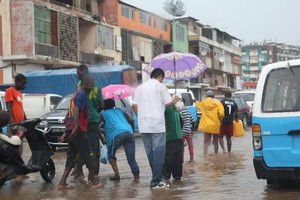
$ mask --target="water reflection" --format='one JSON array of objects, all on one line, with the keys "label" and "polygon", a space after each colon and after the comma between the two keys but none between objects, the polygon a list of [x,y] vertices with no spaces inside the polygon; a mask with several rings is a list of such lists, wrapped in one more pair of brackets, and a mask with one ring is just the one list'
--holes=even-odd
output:
[{"label": "water reflection", "polygon": [[[183,167],[183,176],[182,181],[171,181],[169,190],[151,190],[149,184],[151,177],[150,169],[141,138],[137,138],[136,143],[136,148],[137,161],[140,167],[141,173],[141,179],[137,182],[134,181],[128,165],[126,159],[124,151],[120,149],[117,154],[121,179],[119,182],[110,181],[109,177],[112,173],[112,168],[108,165],[101,165],[101,171],[99,180],[105,185],[101,190],[93,190],[88,187],[86,180],[75,182],[70,182],[71,176],[67,182],[74,186],[75,190],[57,190],[56,186],[63,172],[65,161],[65,151],[59,151],[55,153],[54,160],[56,167],[56,176],[52,183],[45,183],[39,173],[30,174],[28,178],[19,182],[14,180],[7,182],[0,190],[0,200],[23,199],[28,199],[32,200],[39,199],[87,199],[91,200],[102,199],[141,199],[145,200],[152,199],[170,199],[174,200],[181,199],[227,200],[236,199],[244,199],[248,200],[257,199],[271,200],[275,199],[299,199],[300,193],[300,186],[285,188],[271,188],[266,186],[266,182],[262,180],[257,180],[254,172],[252,160],[253,156],[250,133],[248,130],[244,138],[234,139],[232,153],[220,153],[216,155],[212,153],[205,156],[203,154],[203,134],[196,134],[194,137],[195,162],[184,162]],[[188,151],[185,151],[185,157],[188,158]],[[87,171],[85,168],[85,174],[87,177]]]}]

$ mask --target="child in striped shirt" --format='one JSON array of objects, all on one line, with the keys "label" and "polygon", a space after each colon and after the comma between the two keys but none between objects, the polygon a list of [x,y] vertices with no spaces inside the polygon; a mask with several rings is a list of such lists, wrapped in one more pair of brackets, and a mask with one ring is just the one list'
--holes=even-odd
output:
[{"label": "child in striped shirt", "polygon": [[[190,158],[190,162],[192,162],[194,158],[193,142],[192,137],[192,125],[194,121],[192,116],[189,110],[184,105],[184,99],[176,104],[177,109],[181,112],[180,113],[182,120],[183,124],[182,125],[182,137],[183,143],[187,142],[189,151]],[[184,160],[184,146],[182,150],[183,158],[183,162]]]}]

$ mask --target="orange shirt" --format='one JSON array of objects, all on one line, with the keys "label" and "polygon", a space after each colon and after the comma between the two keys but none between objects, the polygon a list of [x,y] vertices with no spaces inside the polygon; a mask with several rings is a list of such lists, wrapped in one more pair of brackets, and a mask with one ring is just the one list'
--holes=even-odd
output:
[{"label": "orange shirt", "polygon": [[24,120],[25,116],[23,106],[23,100],[22,95],[20,91],[15,89],[14,87],[11,87],[7,89],[5,95],[5,101],[7,102],[11,102],[12,104],[12,110],[14,123],[20,122],[20,121]]}]

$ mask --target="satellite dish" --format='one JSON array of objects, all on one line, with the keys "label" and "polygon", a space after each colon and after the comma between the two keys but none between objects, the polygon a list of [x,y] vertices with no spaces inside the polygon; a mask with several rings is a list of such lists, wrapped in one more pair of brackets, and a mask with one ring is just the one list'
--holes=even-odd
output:
[{"label": "satellite dish", "polygon": [[201,51],[201,55],[204,56],[206,56],[207,52],[208,51],[203,50],[205,51]]},{"label": "satellite dish", "polygon": [[225,59],[222,55],[219,59],[219,60],[222,64],[225,60]]},{"label": "satellite dish", "polygon": [[181,0],[166,0],[164,5],[164,9],[170,14],[174,16],[175,16],[179,17],[184,15],[186,12],[186,8],[184,4]]}]

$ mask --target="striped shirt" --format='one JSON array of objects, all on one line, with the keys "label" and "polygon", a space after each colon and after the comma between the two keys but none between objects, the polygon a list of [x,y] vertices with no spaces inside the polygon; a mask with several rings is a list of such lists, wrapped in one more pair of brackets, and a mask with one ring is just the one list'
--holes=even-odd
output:
[{"label": "striped shirt", "polygon": [[182,110],[180,110],[180,114],[183,122],[182,131],[182,136],[188,136],[192,135],[191,131],[192,133],[191,127],[192,129],[193,118],[189,110],[185,107],[184,106]]}]

